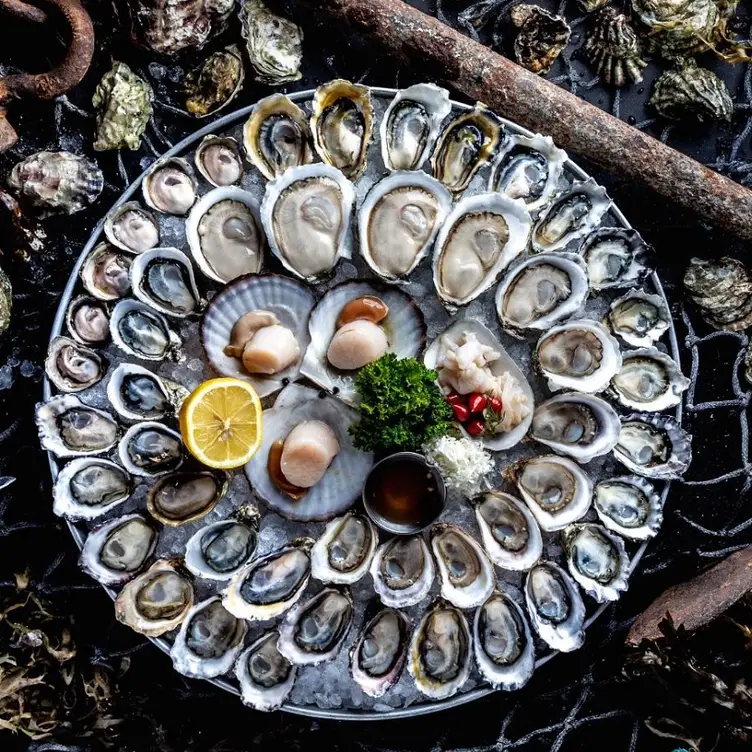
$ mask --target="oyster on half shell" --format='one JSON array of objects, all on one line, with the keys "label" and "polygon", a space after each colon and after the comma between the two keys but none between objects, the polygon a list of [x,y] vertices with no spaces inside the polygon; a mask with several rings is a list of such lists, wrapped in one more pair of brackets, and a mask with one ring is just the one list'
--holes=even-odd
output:
[{"label": "oyster on half shell", "polygon": [[144,178],[142,184],[143,197],[148,206],[162,213],[180,216],[186,215],[195,202],[197,195],[197,183],[193,170],[186,160],[176,157],[157,160]]},{"label": "oyster on half shell", "polygon": [[619,336],[626,342],[634,347],[649,347],[659,340],[670,327],[671,316],[665,302],[661,296],[646,293],[640,289],[631,290],[611,304],[608,316],[608,322],[613,332]]},{"label": "oyster on half shell", "polygon": [[600,290],[617,287],[632,287],[639,284],[650,271],[652,264],[653,250],[635,230],[618,227],[602,227],[586,237],[579,250],[586,264],[591,289]]},{"label": "oyster on half shell", "polygon": [[160,361],[167,359],[180,359],[182,343],[179,337],[170,327],[165,317],[143,302],[132,299],[126,299],[119,302],[112,311],[110,322],[110,333],[114,344],[125,353],[143,360]]},{"label": "oyster on half shell", "polygon": [[419,535],[397,536],[383,543],[377,550],[370,567],[374,589],[384,605],[389,607],[402,608],[417,604],[427,595],[433,583],[435,575],[434,561],[425,539]]},{"label": "oyster on half shell", "polygon": [[185,254],[174,248],[157,248],[140,254],[131,265],[131,276],[133,292],[137,298],[162,314],[174,317],[185,317],[197,312],[202,303],[196,283],[192,265]]},{"label": "oyster on half shell", "polygon": [[73,393],[84,391],[99,382],[104,377],[107,365],[103,357],[93,350],[65,336],[58,336],[53,339],[49,346],[48,353],[45,363],[45,372],[56,388],[62,392]]},{"label": "oyster on half shell", "polygon": [[276,649],[280,633],[275,629],[265,633],[244,650],[238,657],[235,667],[235,675],[241,688],[241,700],[245,705],[261,711],[270,711],[280,708],[292,690],[295,681],[297,669]]},{"label": "oyster on half shell", "polygon": [[224,471],[206,471],[175,472],[162,476],[150,489],[147,495],[147,509],[152,517],[166,526],[178,526],[199,520],[211,512],[226,494],[229,483],[229,476]]},{"label": "oyster on half shell", "polygon": [[100,300],[111,301],[124,297],[130,290],[129,271],[133,258],[106,243],[100,243],[92,251],[83,263],[79,274],[84,286],[89,294]]},{"label": "oyster on half shell", "polygon": [[130,427],[119,443],[118,452],[121,464],[133,475],[147,477],[154,477],[166,474],[177,469],[183,462],[185,454],[180,434],[160,423],[152,421],[143,421]]},{"label": "oyster on half shell", "polygon": [[107,387],[107,396],[110,403],[119,414],[128,421],[158,420],[169,414],[176,414],[189,392],[179,384],[163,378],[143,367],[132,363],[121,363],[111,374]]},{"label": "oyster on half shell", "polygon": [[82,457],[73,460],[64,466],[57,475],[53,491],[53,512],[70,520],[91,520],[102,516],[129,498],[133,488],[132,479],[124,469],[115,463],[105,459],[90,457]]},{"label": "oyster on half shell", "polygon": [[330,522],[311,550],[311,573],[314,578],[326,583],[351,584],[361,579],[368,571],[378,544],[378,533],[369,518],[357,513],[349,512],[342,517],[336,518]]},{"label": "oyster on half shell", "polygon": [[106,343],[110,338],[109,323],[109,312],[105,302],[86,295],[79,295],[70,302],[66,314],[66,325],[72,338],[84,345],[93,346],[100,346]]},{"label": "oyster on half shell", "polygon": [[160,235],[160,229],[157,219],[151,211],[145,208],[137,201],[130,201],[119,206],[107,217],[104,227],[105,236],[112,245],[120,249],[133,253],[141,253],[159,245]]},{"label": "oyster on half shell", "polygon": [[239,145],[233,137],[220,137],[209,133],[201,142],[195,151],[194,162],[199,173],[214,187],[223,187],[238,183],[243,175],[244,167]]},{"label": "oyster on half shell", "polygon": [[650,482],[639,476],[631,475],[609,478],[595,485],[593,500],[593,505],[602,523],[610,530],[632,540],[643,540],[656,536],[663,519],[663,500]]}]

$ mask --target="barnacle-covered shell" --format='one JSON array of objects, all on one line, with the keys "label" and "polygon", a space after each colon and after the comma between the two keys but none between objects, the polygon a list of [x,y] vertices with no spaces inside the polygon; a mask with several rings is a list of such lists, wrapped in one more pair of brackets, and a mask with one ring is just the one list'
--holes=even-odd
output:
[{"label": "barnacle-covered shell", "polygon": [[241,700],[245,705],[260,711],[270,711],[278,709],[284,702],[292,690],[295,680],[297,668],[288,661],[277,649],[279,634],[276,629],[265,633],[251,644],[239,655],[235,667],[235,675],[241,688]]},{"label": "barnacle-covered shell", "polygon": [[329,523],[311,551],[311,572],[313,577],[325,583],[351,584],[359,580],[367,573],[378,544],[378,534],[374,526],[367,517],[353,512],[349,512],[342,517],[336,518]]},{"label": "barnacle-covered shell", "polygon": [[585,261],[591,288],[597,290],[619,287],[632,287],[640,283],[651,270],[653,262],[653,250],[635,230],[618,227],[602,227],[588,235],[583,242],[579,251]]},{"label": "barnacle-covered shell", "polygon": [[608,322],[613,332],[619,336],[627,343],[635,347],[649,347],[660,339],[670,326],[671,322],[671,315],[662,296],[646,293],[640,289],[631,290],[611,304],[608,316]]},{"label": "barnacle-covered shell", "polygon": [[86,208],[98,198],[104,186],[103,173],[94,161],[65,151],[55,152],[42,151],[32,155],[15,165],[8,179],[9,188],[38,210],[41,216],[57,213],[73,214]]},{"label": "barnacle-covered shell", "polygon": [[122,465],[133,475],[148,477],[161,476],[177,469],[184,461],[184,447],[179,433],[158,422],[144,421],[131,426],[125,433],[118,446],[118,454]]},{"label": "barnacle-covered shell", "polygon": [[640,42],[627,17],[612,7],[604,7],[596,14],[593,28],[585,40],[584,51],[596,73],[607,83],[616,87],[622,87],[628,84],[642,82],[642,70],[648,65],[642,58]]},{"label": "barnacle-covered shell", "polygon": [[136,297],[158,312],[174,317],[185,317],[196,312],[201,305],[201,299],[197,288],[192,265],[184,253],[174,248],[158,248],[140,254],[132,263],[130,272],[133,292]]},{"label": "barnacle-covered shell", "polygon": [[699,308],[706,322],[717,329],[740,331],[752,326],[752,276],[742,262],[730,257],[723,257],[716,260],[691,259],[683,278],[684,285],[691,299]]},{"label": "barnacle-covered shell", "polygon": [[104,302],[85,295],[81,295],[74,298],[69,305],[66,314],[66,325],[71,337],[82,344],[92,346],[100,346],[106,343],[110,338],[109,325],[109,313]]},{"label": "barnacle-covered shell", "polygon": [[243,61],[238,46],[232,45],[222,50],[216,51],[201,64],[188,73],[184,82],[184,92],[186,96],[186,110],[197,117],[205,117],[221,110],[233,100],[242,87],[244,76]]},{"label": "barnacle-covered shell", "polygon": [[209,133],[201,142],[196,150],[194,161],[199,172],[210,184],[216,187],[228,186],[239,182],[243,174],[243,161],[237,141],[231,137],[221,137]]},{"label": "barnacle-covered shell", "polygon": [[142,136],[152,114],[152,103],[153,93],[150,84],[135,73],[124,63],[115,61],[111,70],[105,74],[93,95],[92,102],[96,111],[97,131],[93,147],[97,151],[127,148],[135,151],[140,147]]},{"label": "barnacle-covered shell", "polygon": [[106,219],[104,227],[105,236],[112,245],[120,249],[133,253],[140,253],[158,246],[160,238],[160,230],[158,222],[153,213],[145,208],[137,201],[130,201],[117,207]]},{"label": "barnacle-covered shell", "polygon": [[160,212],[180,216],[186,215],[195,202],[197,195],[197,182],[192,168],[186,160],[178,157],[163,158],[154,163],[144,178],[142,184],[143,197],[149,207]]},{"label": "barnacle-covered shell", "polygon": [[182,342],[176,333],[172,330],[163,316],[145,303],[134,299],[126,299],[119,302],[112,311],[110,322],[110,333],[114,344],[124,352],[142,360],[161,361],[167,358],[178,358]]},{"label": "barnacle-covered shell", "polygon": [[95,351],[65,336],[57,336],[49,345],[47,357],[45,361],[45,372],[56,388],[63,392],[75,393],[85,390],[97,383],[102,379],[106,371],[106,361]]},{"label": "barnacle-covered shell", "polygon": [[396,608],[402,608],[417,604],[427,595],[433,583],[435,575],[434,561],[425,539],[419,535],[397,536],[381,544],[372,560],[370,570],[373,580],[374,589],[384,605]]},{"label": "barnacle-covered shell", "polygon": [[100,243],[92,251],[83,263],[80,272],[80,277],[87,292],[99,300],[110,301],[124,297],[130,290],[130,269],[133,258],[106,243]]},{"label": "barnacle-covered shell", "polygon": [[65,465],[58,474],[53,491],[53,512],[70,520],[91,520],[102,516],[113,509],[129,497],[133,488],[133,483],[128,473],[121,467],[115,463],[105,459],[92,457],[82,457],[73,460]]},{"label": "barnacle-covered shell", "polygon": [[650,482],[640,476],[631,475],[609,478],[600,482],[594,487],[593,506],[601,522],[609,529],[629,539],[636,540],[643,540],[654,537],[658,532],[663,520],[663,500]]},{"label": "barnacle-covered shell", "polygon": [[690,385],[690,380],[682,374],[679,364],[666,354],[652,347],[626,351],[623,355],[622,366],[612,379],[609,391],[621,405],[633,409],[647,411],[661,411],[680,404],[684,393]]},{"label": "barnacle-covered shell", "polygon": [[563,17],[555,15],[536,5],[520,3],[514,6],[510,12],[510,18],[518,31],[514,41],[514,52],[517,62],[534,73],[546,74],[568,43],[571,35],[571,29]]},{"label": "barnacle-covered shell", "polygon": [[118,414],[129,421],[158,420],[168,415],[175,415],[190,392],[179,384],[161,377],[149,370],[137,364],[124,362],[117,366],[110,376],[107,388],[107,398]]},{"label": "barnacle-covered shell", "polygon": [[160,478],[150,489],[147,495],[147,509],[153,518],[167,526],[179,526],[198,520],[210,513],[225,495],[229,484],[229,476],[223,471],[193,471],[191,472],[174,472]]}]

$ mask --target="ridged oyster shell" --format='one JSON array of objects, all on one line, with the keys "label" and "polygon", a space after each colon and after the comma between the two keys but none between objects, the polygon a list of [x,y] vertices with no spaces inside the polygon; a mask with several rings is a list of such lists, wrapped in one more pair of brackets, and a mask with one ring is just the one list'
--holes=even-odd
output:
[{"label": "ridged oyster shell", "polygon": [[45,363],[45,372],[56,388],[62,392],[73,393],[84,391],[99,382],[105,375],[107,364],[103,357],[93,350],[65,336],[58,336],[52,340],[48,348],[48,353]]},{"label": "ridged oyster shell", "polygon": [[583,49],[593,69],[608,84],[618,87],[641,82],[643,78],[642,70],[648,65],[642,57],[641,44],[627,17],[612,7],[605,7],[596,14],[593,30],[586,39]]},{"label": "ridged oyster shell", "polygon": [[188,73],[183,83],[183,87],[186,98],[185,106],[187,111],[197,117],[202,118],[220,111],[236,97],[243,85],[245,75],[242,56],[237,45],[230,45],[224,49],[216,51],[200,64]]},{"label": "ridged oyster shell", "polygon": [[418,603],[426,597],[433,583],[435,575],[434,561],[425,539],[420,535],[397,536],[381,544],[377,550],[370,567],[375,592],[386,607],[404,608]]},{"label": "ridged oyster shell", "polygon": [[632,409],[652,412],[665,410],[681,403],[683,394],[692,382],[684,376],[678,363],[658,349],[651,347],[626,351],[623,355],[622,366],[612,379],[609,392],[621,405]]},{"label": "ridged oyster shell", "polygon": [[378,534],[372,522],[365,516],[351,511],[342,517],[336,518],[327,524],[326,528],[314,545],[311,552],[311,575],[323,583],[351,584],[361,579],[368,571],[379,541]]},{"label": "ridged oyster shell", "polygon": [[650,482],[636,475],[608,478],[595,485],[593,499],[593,506],[601,522],[610,530],[632,540],[643,540],[654,537],[659,531],[663,518],[663,500]]},{"label": "ridged oyster shell", "polygon": [[517,62],[532,72],[543,75],[547,73],[568,43],[571,35],[570,27],[562,16],[553,14],[534,4],[519,3],[511,7],[509,15],[514,26],[519,30],[514,41],[514,52]]},{"label": "ridged oyster shell", "polygon": [[145,208],[137,201],[129,201],[119,206],[109,214],[105,222],[104,231],[107,239],[113,246],[131,253],[142,253],[158,246],[160,238],[160,229],[157,219],[151,211]]},{"label": "ridged oyster shell", "polygon": [[243,175],[244,167],[239,145],[233,137],[221,137],[210,134],[204,138],[196,149],[194,162],[198,171],[206,181],[215,187],[223,187],[239,183]]},{"label": "ridged oyster shell", "polygon": [[241,701],[247,706],[260,711],[270,711],[278,709],[284,702],[292,690],[295,681],[297,669],[276,649],[280,633],[275,629],[265,633],[245,649],[238,657],[235,667],[235,675],[241,690]]},{"label": "ridged oyster shell", "polygon": [[53,492],[53,512],[70,520],[92,520],[104,515],[129,498],[133,488],[132,479],[124,469],[115,463],[102,458],[82,457],[71,461],[61,469],[55,481]]},{"label": "ridged oyster shell", "polygon": [[145,303],[134,299],[126,299],[119,302],[112,311],[110,322],[110,333],[114,344],[125,353],[142,360],[159,361],[166,359],[179,359],[182,342],[177,334],[172,330],[164,317]]},{"label": "ridged oyster shell", "polygon": [[196,283],[192,265],[184,253],[174,248],[157,248],[140,254],[133,262],[130,269],[133,293],[137,298],[162,314],[174,317],[185,317],[197,312],[202,303]]},{"label": "ridged oyster shell", "polygon": [[618,287],[633,287],[640,284],[651,269],[653,250],[635,230],[618,227],[603,227],[590,234],[581,245],[579,252],[585,261],[591,288],[595,290],[600,290]]},{"label": "ridged oyster shell", "polygon": [[106,343],[110,338],[109,323],[109,312],[105,302],[86,295],[79,295],[70,302],[66,314],[66,326],[72,338],[82,344],[90,346],[100,346]]},{"label": "ridged oyster shell", "polygon": [[662,296],[650,294],[639,289],[630,291],[616,300],[611,304],[608,316],[608,322],[613,332],[634,347],[649,347],[659,340],[669,328],[671,323],[671,315]]},{"label": "ridged oyster shell", "polygon": [[128,429],[119,443],[118,452],[121,464],[133,475],[145,477],[155,477],[169,473],[179,468],[185,458],[185,453],[180,434],[164,425],[154,421],[144,421],[135,424]]},{"label": "ridged oyster shell", "polygon": [[186,215],[196,201],[197,195],[197,183],[193,170],[187,161],[178,157],[170,157],[156,161],[144,178],[142,184],[142,191],[144,199],[149,207],[162,213],[180,216]]},{"label": "ridged oyster shell", "polygon": [[170,414],[176,414],[189,393],[187,389],[176,383],[162,378],[148,369],[133,363],[122,363],[111,373],[107,388],[107,396],[110,403],[120,416],[129,421],[158,420]]},{"label": "ridged oyster shell", "polygon": [[112,301],[124,297],[130,290],[130,281],[129,272],[132,261],[130,257],[106,243],[100,243],[92,251],[83,263],[79,274],[84,286],[88,293],[99,300]]}]

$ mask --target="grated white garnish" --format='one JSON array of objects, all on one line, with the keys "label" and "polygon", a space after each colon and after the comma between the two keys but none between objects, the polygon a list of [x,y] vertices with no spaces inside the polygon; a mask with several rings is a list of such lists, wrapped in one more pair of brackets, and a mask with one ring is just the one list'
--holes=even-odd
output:
[{"label": "grated white garnish", "polygon": [[447,436],[443,436],[424,446],[423,450],[426,457],[439,468],[444,478],[447,488],[455,491],[467,498],[471,498],[479,494],[483,487],[482,482],[484,476],[493,471],[494,467],[490,453],[484,449],[480,443],[467,438],[455,438]]}]

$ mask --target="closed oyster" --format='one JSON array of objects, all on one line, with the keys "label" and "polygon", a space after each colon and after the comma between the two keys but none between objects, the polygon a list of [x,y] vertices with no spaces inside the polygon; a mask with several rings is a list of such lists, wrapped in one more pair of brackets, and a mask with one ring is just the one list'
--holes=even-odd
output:
[{"label": "closed oyster", "polygon": [[609,391],[619,403],[629,408],[651,412],[664,410],[682,403],[682,395],[688,388],[691,382],[682,373],[678,363],[661,351],[651,347],[624,352],[622,366],[612,379]]},{"label": "closed oyster", "polygon": [[584,12],[589,13],[599,9],[605,5],[609,0],[578,0],[578,4]]},{"label": "closed oyster", "polygon": [[361,579],[368,571],[378,543],[378,534],[374,526],[367,517],[353,512],[349,512],[342,517],[336,518],[329,523],[311,551],[311,575],[323,583],[351,584]]},{"label": "closed oyster", "polygon": [[109,313],[104,302],[82,294],[73,299],[69,305],[66,314],[66,324],[69,332],[76,341],[82,344],[92,346],[102,346],[110,339],[109,322]]},{"label": "closed oyster", "polygon": [[730,121],[733,114],[733,102],[725,82],[711,71],[697,66],[696,62],[691,58],[682,61],[675,69],[666,71],[656,80],[650,100],[651,104],[661,116],[671,120],[682,121],[689,119],[695,119],[701,122],[709,120],[721,120]]},{"label": "closed oyster", "polygon": [[114,344],[124,352],[142,360],[159,361],[172,357],[178,358],[182,343],[177,334],[172,330],[163,316],[141,301],[127,299],[119,302],[112,311],[110,322],[110,333]]},{"label": "closed oyster", "polygon": [[389,281],[394,281],[409,275],[428,253],[439,229],[452,206],[452,196],[439,182],[420,171],[410,172],[395,172],[372,187],[358,213],[360,250],[368,266],[379,276]]},{"label": "closed oyster", "polygon": [[289,168],[309,164],[313,158],[310,144],[311,136],[307,115],[286,96],[281,94],[274,94],[256,103],[244,126],[243,133],[244,146],[249,159],[265,177],[271,180],[281,175]]},{"label": "closed oyster", "polygon": [[492,562],[503,569],[514,571],[523,571],[528,569],[538,561],[542,553],[542,536],[537,523],[529,509],[516,498],[507,493],[491,491],[482,495],[474,501],[475,513],[481,533],[484,548]]},{"label": "closed oyster", "polygon": [[578,312],[587,299],[589,288],[588,278],[582,258],[575,254],[559,252],[554,254],[542,254],[529,258],[512,269],[504,278],[497,289],[496,298],[497,313],[504,328],[513,331],[523,329],[546,330],[559,321]]},{"label": "closed oyster", "polygon": [[133,253],[141,253],[149,250],[159,245],[160,235],[159,223],[153,213],[143,207],[136,201],[130,201],[117,207],[105,220],[104,231],[108,241],[117,248]]},{"label": "closed oyster", "polygon": [[184,92],[186,96],[186,110],[197,117],[205,117],[219,111],[231,102],[241,89],[245,75],[242,57],[237,46],[232,45],[210,55],[203,63],[189,72],[184,82]]},{"label": "closed oyster", "polygon": [[633,472],[643,476],[662,480],[679,479],[691,464],[691,436],[679,426],[677,422],[668,416],[648,413],[635,413],[623,419],[619,440],[613,451],[615,458]]},{"label": "closed oyster", "polygon": [[622,365],[622,356],[618,343],[599,322],[588,319],[577,319],[551,328],[539,339],[534,352],[534,357],[542,373],[547,379],[549,388],[553,391],[569,389],[590,393],[602,392]]},{"label": "closed oyster", "polygon": [[408,668],[419,691],[426,696],[435,700],[448,698],[457,693],[470,676],[472,640],[466,618],[459,609],[439,599],[432,606],[423,617],[413,634],[408,655]]},{"label": "closed oyster", "polygon": [[303,32],[295,23],[271,12],[261,0],[242,0],[240,13],[243,37],[246,41],[246,50],[258,82],[273,85],[280,85],[299,80],[301,76],[302,48]]},{"label": "closed oyster", "polygon": [[226,493],[230,481],[227,473],[220,471],[195,471],[193,472],[175,472],[161,477],[149,491],[147,498],[147,509],[153,518],[167,526],[178,526],[201,519],[213,510]]},{"label": "closed oyster", "polygon": [[186,215],[196,201],[197,193],[197,182],[191,166],[186,160],[176,157],[159,160],[152,166],[142,181],[142,190],[144,199],[149,207],[163,213],[180,216]]},{"label": "closed oyster", "polygon": [[174,629],[179,626],[193,605],[194,593],[192,582],[180,571],[179,560],[159,559],[149,569],[126,584],[115,600],[115,613],[117,620],[139,633],[151,637],[158,637]]},{"label": "closed oyster", "polygon": [[299,604],[288,613],[279,628],[280,635],[277,645],[279,652],[295,665],[314,665],[333,659],[340,650],[352,624],[354,608],[351,593],[345,589],[325,588],[305,602]]},{"label": "closed oyster", "polygon": [[192,607],[183,620],[180,630],[170,651],[174,669],[185,676],[208,679],[223,675],[232,668],[242,648],[247,629],[246,623],[227,612],[217,596],[203,601]]},{"label": "closed oyster", "polygon": [[608,322],[613,332],[619,336],[627,343],[635,347],[649,347],[659,340],[671,325],[671,315],[662,296],[649,294],[639,290],[631,290],[611,304],[608,316]]},{"label": "closed oyster", "polygon": [[5,272],[0,267],[0,337],[6,332],[10,326],[11,321],[12,301],[12,287],[9,279]]},{"label": "closed oyster", "polygon": [[564,18],[550,13],[539,6],[524,3],[513,6],[510,12],[511,21],[518,30],[514,43],[514,52],[517,62],[534,73],[546,74],[568,43],[571,35],[571,29]]},{"label": "closed oyster", "polygon": [[133,488],[132,479],[123,468],[108,460],[97,458],[82,457],[69,462],[58,473],[53,491],[53,511],[57,515],[73,521],[96,519],[113,509],[129,497]]},{"label": "closed oyster", "polygon": [[119,443],[118,452],[122,465],[133,475],[148,477],[154,477],[166,474],[177,469],[184,461],[184,450],[180,434],[157,422],[143,421],[130,427]]},{"label": "closed oyster", "polygon": [[433,559],[424,538],[418,534],[411,536],[397,536],[382,544],[378,549],[371,563],[370,571],[373,579],[374,590],[386,607],[402,608],[417,604],[427,595],[434,581],[435,571]]},{"label": "closed oyster", "polygon": [[233,575],[223,595],[223,603],[229,612],[240,618],[252,621],[265,621],[276,617],[286,612],[301,598],[309,581],[311,570],[311,557],[310,552],[313,541],[307,538],[301,538],[260,558],[256,558]]},{"label": "closed oyster", "polygon": [[477,607],[486,600],[494,588],[495,578],[493,567],[479,543],[456,526],[444,523],[440,523],[433,526],[430,533],[432,551],[438,566],[442,597],[459,608],[467,609]]},{"label": "closed oyster", "polygon": [[416,84],[398,92],[386,110],[381,123],[381,140],[382,158],[388,170],[419,170],[427,159],[438,137],[441,124],[452,108],[448,91],[433,84]]},{"label": "closed oyster", "polygon": [[639,40],[627,17],[612,7],[605,7],[596,14],[592,31],[586,38],[583,49],[596,73],[607,83],[615,87],[622,87],[629,84],[641,82],[643,78],[642,71],[648,64],[643,59]]},{"label": "closed oyster", "polygon": [[489,190],[498,192],[510,198],[522,200],[531,212],[539,209],[546,204],[555,191],[567,160],[567,153],[556,147],[550,137],[536,134],[531,137],[515,134],[505,137],[494,163],[488,186]]},{"label": "closed oyster", "polygon": [[107,396],[110,403],[120,416],[129,421],[158,420],[168,415],[177,413],[184,400],[189,394],[188,390],[176,383],[163,378],[143,367],[129,363],[121,363],[111,374],[107,388]]},{"label": "closed oyster", "polygon": [[590,177],[583,181],[575,181],[567,191],[558,195],[551,205],[540,215],[532,230],[532,247],[534,252],[546,252],[562,250],[571,242],[590,232],[600,221],[602,217],[609,209],[612,203],[604,188],[600,186]]},{"label": "closed oyster", "polygon": [[432,174],[451,191],[456,194],[465,190],[478,170],[491,159],[502,137],[502,124],[497,115],[479,102],[473,111],[458,114],[445,126],[440,136],[431,160]]},{"label": "closed oyster", "polygon": [[459,306],[469,303],[494,284],[500,273],[525,250],[529,237],[531,225],[530,215],[521,203],[496,193],[488,193],[465,198],[459,201],[448,215],[437,237],[433,259],[434,284],[439,296],[446,305]]},{"label": "closed oyster", "polygon": [[546,455],[520,461],[509,467],[505,473],[517,486],[523,499],[528,505],[543,531],[559,530],[580,519],[587,513],[591,503],[593,484],[589,476],[574,462],[568,458],[552,455]]},{"label": "closed oyster", "polygon": [[243,162],[237,141],[230,137],[220,137],[209,133],[201,142],[196,150],[194,161],[199,172],[210,184],[216,187],[228,186],[239,182],[243,174]]},{"label": "closed oyster", "polygon": [[293,688],[297,669],[277,649],[279,634],[276,629],[265,633],[240,654],[235,665],[235,675],[241,688],[241,701],[247,706],[257,710],[266,712],[278,709],[284,702]]},{"label": "closed oyster", "polygon": [[741,331],[752,326],[752,276],[742,262],[730,257],[723,257],[717,260],[692,259],[684,274],[683,283],[691,299],[699,308],[706,322],[715,328],[733,331]]},{"label": "closed oyster", "polygon": [[106,371],[106,361],[95,351],[67,337],[58,336],[50,343],[45,364],[45,372],[57,389],[63,392],[73,393],[85,390],[99,382],[103,377]]},{"label": "closed oyster", "polygon": [[136,74],[124,63],[115,61],[110,71],[105,74],[95,91],[92,100],[93,105],[96,111],[97,131],[93,147],[96,151],[115,150],[123,148],[134,150],[140,148],[142,136],[151,117],[153,92],[151,86],[142,78]]},{"label": "closed oyster", "polygon": [[15,165],[8,178],[8,186],[24,200],[37,209],[41,217],[57,213],[72,214],[83,210],[96,201],[105,185],[102,172],[96,163],[84,157],[64,151],[56,152],[43,151],[32,155]]},{"label": "closed oyster", "polygon": [[140,300],[161,313],[175,317],[184,317],[197,312],[201,304],[201,300],[196,284],[192,265],[184,253],[173,248],[159,248],[141,253],[131,265],[131,280],[134,295]]},{"label": "closed oyster", "polygon": [[89,575],[105,586],[114,586],[123,584],[135,576],[144,565],[156,547],[158,533],[151,524],[137,513],[111,519],[91,530],[84,543],[79,560],[80,567]]},{"label": "closed oyster", "polygon": [[634,475],[611,478],[600,482],[594,488],[593,505],[602,523],[609,529],[631,540],[643,540],[654,537],[659,531],[663,518],[663,500],[652,485],[645,479]]},{"label": "closed oyster", "polygon": [[525,584],[525,596],[527,609],[534,627],[541,639],[553,649],[563,652],[569,652],[579,649],[585,641],[584,629],[585,607],[576,585],[565,571],[553,562],[542,561],[528,573]]},{"label": "closed oyster", "polygon": [[405,616],[395,609],[383,608],[365,624],[361,633],[350,652],[350,665],[353,679],[368,696],[377,698],[383,696],[399,679],[405,662],[410,624]]},{"label": "closed oyster", "polygon": [[588,523],[582,523],[569,526],[562,535],[569,570],[573,578],[599,603],[617,600],[628,585],[629,561],[622,540],[599,525]]},{"label": "closed oyster", "polygon": [[531,426],[530,436],[560,454],[567,455],[581,463],[588,463],[595,457],[604,455],[611,451],[617,443],[621,426],[618,414],[608,403],[590,394],[564,393],[553,397],[537,406]]},{"label": "closed oyster", "polygon": [[512,691],[519,689],[526,684],[534,672],[535,664],[535,652],[530,628],[521,608],[508,594],[496,590],[481,607],[476,610],[473,627],[473,643],[476,662],[482,675],[494,688]]},{"label": "closed oyster", "polygon": [[112,448],[117,441],[119,434],[119,426],[109,413],[90,407],[82,402],[75,395],[58,395],[43,403],[38,404],[36,410],[36,421],[42,447],[61,458],[100,454]]},{"label": "closed oyster", "polygon": [[88,293],[99,300],[112,301],[123,297],[129,293],[131,287],[129,274],[132,258],[106,243],[100,243],[92,251],[84,262],[79,273],[82,281]]},{"label": "closed oyster", "polygon": [[261,208],[262,223],[272,251],[289,272],[309,282],[315,282],[330,274],[341,257],[350,258],[351,250],[346,244],[354,198],[354,187],[339,170],[327,165],[315,164],[289,168],[279,177],[268,184]]},{"label": "closed oyster", "polygon": [[597,230],[589,235],[582,244],[579,251],[585,261],[591,288],[597,290],[619,287],[632,287],[642,282],[643,278],[651,271],[653,250],[634,229],[605,227]]}]

